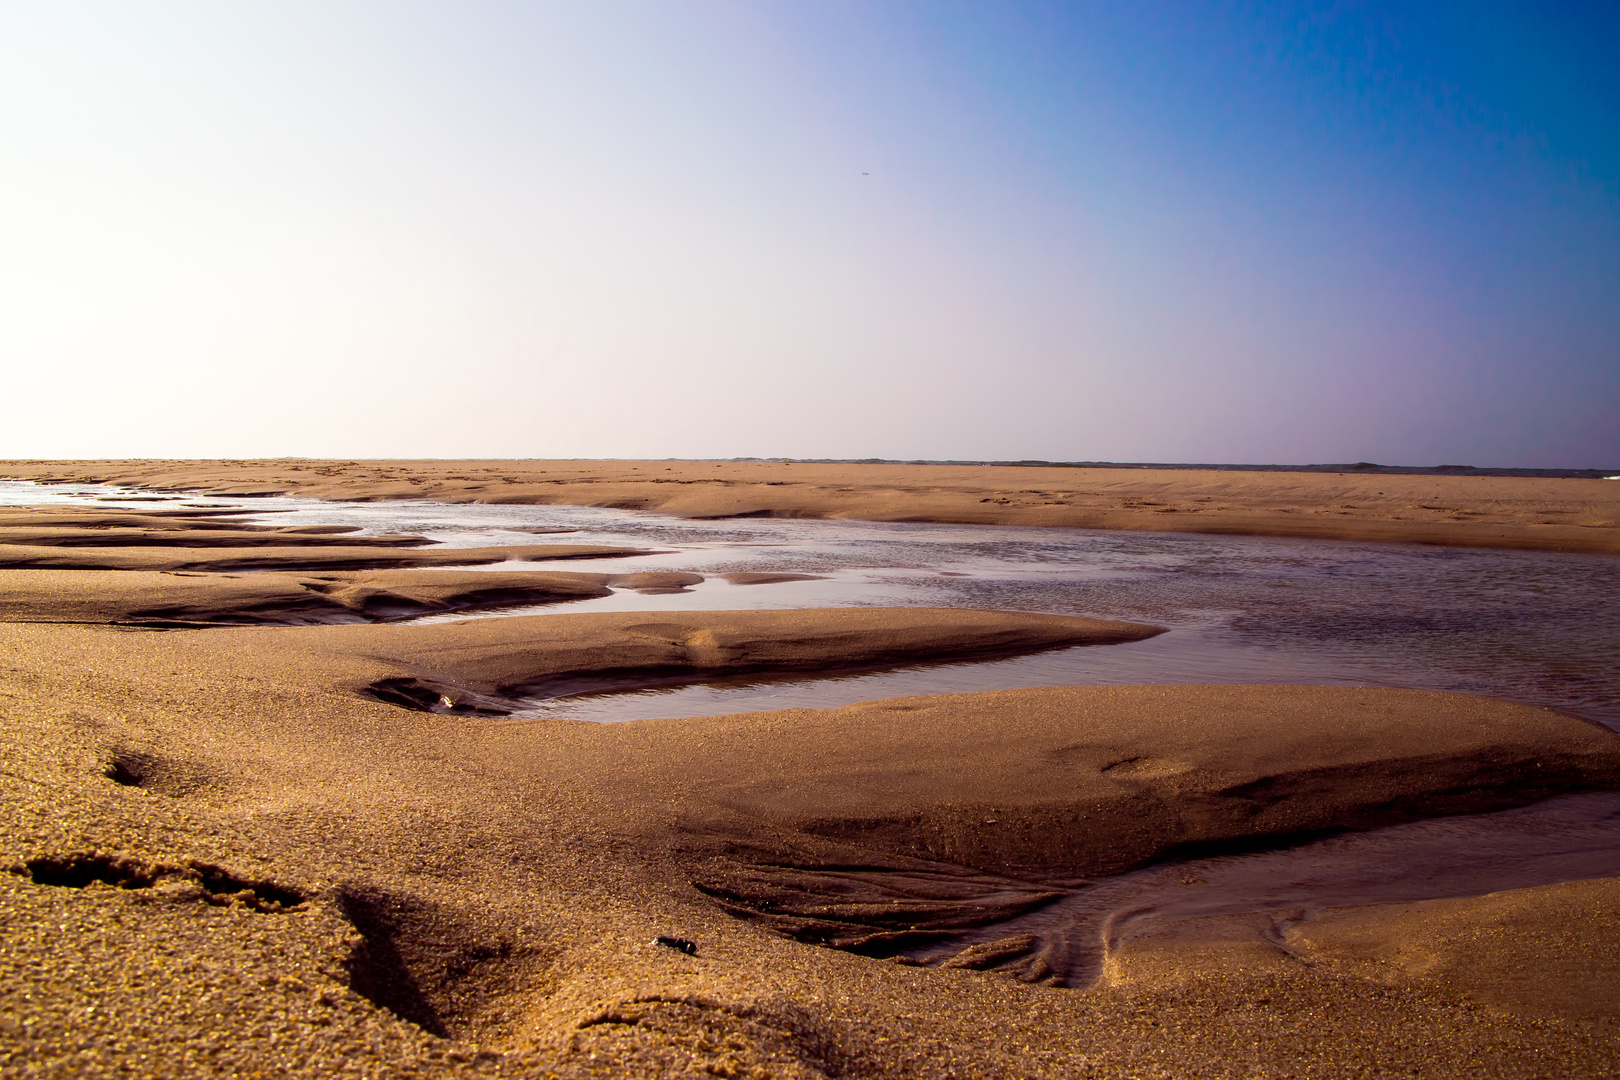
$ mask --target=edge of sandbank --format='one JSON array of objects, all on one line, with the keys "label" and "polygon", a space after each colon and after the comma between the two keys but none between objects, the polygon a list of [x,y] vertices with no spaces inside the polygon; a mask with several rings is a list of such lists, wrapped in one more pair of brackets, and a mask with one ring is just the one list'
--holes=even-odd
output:
[{"label": "edge of sandbank", "polygon": [[747,461],[282,461],[224,462],[134,460],[0,462],[12,479],[42,483],[105,483],[140,491],[191,492],[229,498],[284,496],[328,500],[573,505],[654,512],[692,519],[770,517],[940,524],[1029,526],[1549,551],[1620,555],[1620,485],[1589,478],[1284,471],[1000,464],[979,466]]}]

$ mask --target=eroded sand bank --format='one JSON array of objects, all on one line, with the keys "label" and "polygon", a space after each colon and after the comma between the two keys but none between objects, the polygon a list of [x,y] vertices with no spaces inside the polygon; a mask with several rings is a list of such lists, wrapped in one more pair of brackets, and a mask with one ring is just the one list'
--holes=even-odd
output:
[{"label": "eroded sand bank", "polygon": [[191,624],[312,624],[393,620],[431,614],[557,602],[605,596],[623,575],[530,571],[391,570],[294,574],[271,572],[244,574],[124,570],[0,570],[0,621],[130,624],[157,622]]},{"label": "eroded sand bank", "polygon": [[609,612],[519,617],[421,626],[353,627],[329,631],[284,633],[278,648],[305,651],[312,662],[367,662],[343,677],[345,684],[408,707],[499,713],[510,711],[521,698],[665,684],[748,673],[779,675],[833,673],[921,662],[1008,656],[1067,646],[1117,644],[1153,637],[1161,628],[1139,624],[1028,613],[918,608],[836,608],[786,611],[678,612]]},{"label": "eroded sand bank", "polygon": [[[281,527],[233,522],[207,510],[174,511],[162,515],[70,508],[0,507],[0,570],[194,571],[341,571],[482,565],[507,561],[555,561],[646,554],[646,550],[598,545],[511,545],[474,548],[428,547],[437,543],[422,536],[399,535],[348,536],[355,528],[338,526]],[[427,578],[396,577],[425,587]],[[242,585],[223,590],[240,596]],[[194,583],[188,590],[195,595],[201,587]],[[95,579],[111,587],[112,578]]]},{"label": "eroded sand bank", "polygon": [[[499,681],[506,650],[442,626],[251,629],[146,634],[84,626],[0,625],[7,771],[0,905],[7,1051],[45,1074],[527,1075],[1038,1076],[1464,1073],[1486,1060],[1500,1076],[1595,1075],[1620,1069],[1620,1055],[1580,1007],[1469,997],[1468,980],[1388,965],[1369,976],[1366,957],[1410,937],[1408,916],[1319,935],[1320,963],[1280,963],[1271,953],[1178,946],[1174,965],[1119,965],[1110,981],[1087,990],[1044,987],[1039,942],[971,953],[953,968],[918,968],[884,956],[1047,903],[1086,876],[1165,857],[1177,849],[1525,802],[1557,791],[1620,784],[1620,736],[1546,710],[1428,692],[1284,687],[1075,688],[905,699],[839,709],[610,725],[437,716],[365,698],[357,688],[400,665]],[[660,644],[636,642],[635,624],[598,620],[604,647],[689,649],[694,635],[759,642],[762,628],[738,620],[792,614],[796,656],[844,664],[872,630],[887,643],[927,628],[930,615],[883,613],[863,632],[839,612],[693,613]],[[1609,954],[1554,938],[1531,939],[1534,962],[1593,975]],[[1425,946],[1465,967],[1466,927],[1496,915],[1470,907],[1446,912],[1454,932]],[[1601,916],[1607,891],[1557,891],[1558,917]],[[523,669],[577,633],[535,643]],[[695,956],[652,943],[659,934],[696,943]]]},{"label": "eroded sand bank", "polygon": [[635,549],[595,545],[519,545],[471,548],[421,548],[391,549],[360,546],[215,548],[157,547],[61,547],[0,544],[0,569],[195,571],[327,570],[390,569],[467,566],[510,561],[545,561],[619,557],[645,553]]},{"label": "eroded sand bank", "polygon": [[161,490],[192,490],[239,495],[289,494],[332,499],[424,499],[445,502],[558,503],[647,510],[691,517],[766,516],[859,518],[868,520],[1032,525],[1403,542],[1620,554],[1620,482],[1592,479],[1040,467],[734,462],[542,461],[140,461],[0,462],[0,475],[23,479],[129,484]]},{"label": "eroded sand bank", "polygon": [[[561,614],[430,625],[230,626],[156,633],[110,625],[148,617],[200,622],[365,619],[448,607],[597,595],[608,586],[678,590],[697,575],[322,569],[305,573],[164,573],[149,569],[0,569],[0,1003],[0,1065],[26,1075],[1031,1077],[1118,1076],[1612,1075],[1616,1073],[1614,879],[1331,913],[1280,931],[1274,918],[1203,919],[1121,943],[1094,984],[1065,986],[1058,942],[998,925],[1074,895],[1100,876],[1179,857],[1523,804],[1573,790],[1620,789],[1620,735],[1555,712],[1461,695],[1339,687],[1078,687],[895,699],[842,708],[607,725],[506,717],[526,696],[742,672],[809,672],[1138,640],[1157,628],[1044,615],[923,609]],[[328,555],[342,546],[12,545],[33,557],[90,555],[145,568],[165,558]],[[355,545],[373,558],[446,554],[464,562],[556,547],[442,550]],[[139,529],[258,534],[235,524],[159,515]],[[46,523],[12,517],[15,528],[137,528],[129,521]]]}]

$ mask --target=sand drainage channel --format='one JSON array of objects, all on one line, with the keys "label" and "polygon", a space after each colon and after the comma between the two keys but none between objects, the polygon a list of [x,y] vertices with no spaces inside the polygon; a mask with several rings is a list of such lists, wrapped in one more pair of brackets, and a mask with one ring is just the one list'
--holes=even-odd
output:
[{"label": "sand drainage channel", "polygon": [[[553,542],[526,530],[564,528],[554,542],[656,548],[661,554],[554,564],[499,563],[479,570],[685,571],[706,577],[689,591],[652,597],[623,589],[601,599],[435,619],[613,610],[671,610],[893,605],[1021,610],[1155,623],[1171,632],[1134,644],[1061,650],[1027,657],[808,679],[735,678],[695,685],[535,702],[530,714],[607,721],[802,707],[828,707],[891,696],[1063,684],[1282,683],[1394,686],[1469,692],[1551,707],[1620,727],[1620,559],[1593,555],[1111,531],[766,519],[691,521],[644,513],[583,507],[410,503],[331,503],[308,499],[179,497],[167,502],[130,501],[127,488],[0,482],[0,504],[65,503],[135,510],[200,503],[249,508],[244,520],[267,524],[356,526],[368,533],[399,532],[423,535],[450,547]],[[734,586],[721,574],[778,572],[818,575],[816,579]]]},{"label": "sand drainage channel", "polygon": [[922,962],[939,962],[968,946],[1029,934],[1046,964],[1069,986],[1089,986],[1103,976],[1106,960],[1129,941],[1184,928],[1192,921],[1249,915],[1245,931],[1288,952],[1287,931],[1335,908],[1446,899],[1602,877],[1620,876],[1620,792],[1568,795],[1520,809],[1422,821],[1367,832],[1347,833],[1273,851],[1220,856],[1152,866],[1076,888],[1068,896],[1034,912],[974,930],[945,948],[919,948],[909,954]]},{"label": "sand drainage channel", "polygon": [[[1402,686],[1478,693],[1560,709],[1620,728],[1620,560],[1600,556],[1257,538],[1006,527],[753,519],[690,521],[643,513],[582,507],[409,503],[332,503],[304,499],[189,496],[166,502],[130,501],[128,489],[0,482],[0,504],[79,504],[134,509],[197,503],[248,508],[244,520],[261,523],[358,526],[367,533],[417,533],[452,547],[551,542],[526,530],[566,528],[556,541],[657,548],[662,554],[570,564],[568,568],[598,572],[685,571],[706,577],[689,591],[651,597],[624,590],[602,599],[511,610],[481,617],[597,610],[671,610],[893,605],[1025,610],[1155,623],[1171,631],[1140,643],[1063,650],[1003,660],[921,666],[808,679],[734,678],[699,684],[537,701],[517,716],[611,721],[845,704],[893,696],[1063,684],[1280,683]],[[1093,979],[1109,943],[1180,919],[1261,911],[1281,928],[1328,907],[1482,894],[1498,889],[1620,874],[1620,796],[1582,794],[1517,811],[1442,820],[1338,837],[1288,849],[1151,868],[1084,888],[1046,909],[976,933],[981,940],[1028,932],[1043,938],[1073,983]],[[734,586],[723,573],[817,574],[817,579]],[[471,568],[512,571],[522,563]]]}]

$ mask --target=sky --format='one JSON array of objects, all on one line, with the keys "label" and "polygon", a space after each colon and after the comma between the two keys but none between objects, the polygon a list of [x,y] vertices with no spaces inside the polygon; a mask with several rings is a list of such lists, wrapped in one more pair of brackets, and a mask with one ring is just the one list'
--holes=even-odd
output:
[{"label": "sky", "polygon": [[0,0],[0,457],[774,457],[1620,467],[1620,7],[1611,3],[1056,3],[852,0],[106,2]]}]

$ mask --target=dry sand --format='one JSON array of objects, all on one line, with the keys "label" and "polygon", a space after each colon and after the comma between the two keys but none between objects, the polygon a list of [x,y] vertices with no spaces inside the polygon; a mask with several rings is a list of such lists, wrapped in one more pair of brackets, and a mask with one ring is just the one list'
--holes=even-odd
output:
[{"label": "dry sand", "polygon": [[142,461],[0,462],[0,475],[13,478],[130,484],[161,490],[194,490],[226,495],[292,494],[333,499],[424,499],[444,502],[557,503],[649,510],[689,517],[765,516],[1030,525],[1403,542],[1620,554],[1620,482],[1588,479],[994,466],[622,461]]},{"label": "dry sand", "polygon": [[[1030,934],[994,939],[995,924],[1080,889],[1086,879],[1189,854],[1526,803],[1567,791],[1620,788],[1620,735],[1543,709],[1435,692],[1302,687],[1085,687],[896,699],[841,708],[609,725],[500,717],[533,693],[665,683],[734,672],[803,673],[1141,639],[1156,628],[1051,616],[917,609],[561,614],[421,625],[235,626],[159,633],[108,625],[160,610],[197,620],[385,617],[400,606],[478,603],[481,587],[556,598],[620,587],[680,588],[695,576],[441,571],[170,574],[147,568],[165,558],[322,557],[342,547],[9,547],[9,552],[122,559],[135,570],[0,570],[0,955],[0,1076],[1252,1077],[1617,1075],[1615,881],[1331,913],[1280,936],[1242,917],[1185,925],[1117,951],[1097,986],[1059,988],[1047,941]],[[915,967],[906,950],[961,946],[945,967]],[[378,558],[474,553],[351,547]],[[120,528],[82,522],[17,528]]]}]

